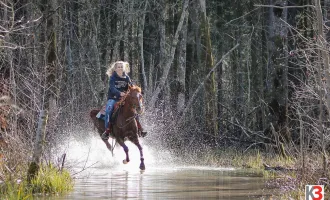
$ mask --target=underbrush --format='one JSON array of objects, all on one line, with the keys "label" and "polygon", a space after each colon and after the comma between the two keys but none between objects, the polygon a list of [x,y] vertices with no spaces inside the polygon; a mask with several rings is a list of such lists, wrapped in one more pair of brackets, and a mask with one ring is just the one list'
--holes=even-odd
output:
[{"label": "underbrush", "polygon": [[61,171],[51,165],[43,165],[40,169],[36,177],[32,180],[29,185],[26,180],[14,179],[9,176],[0,186],[0,199],[11,200],[16,200],[33,199],[33,195],[36,194],[44,195],[47,194],[64,194],[68,192],[72,191],[74,183],[73,179],[71,177],[70,173],[66,170]]},{"label": "underbrush", "polygon": [[325,196],[328,197],[330,190],[330,168],[326,173],[321,169],[322,163],[322,156],[316,153],[308,153],[305,157],[305,166],[303,169],[302,159],[298,156],[290,156],[284,157],[274,153],[266,153],[259,150],[253,149],[247,151],[243,151],[235,149],[228,148],[226,149],[220,149],[208,151],[207,156],[200,158],[203,162],[214,166],[231,167],[257,170],[262,172],[263,177],[267,179],[267,187],[280,189],[280,194],[277,199],[293,199],[297,200],[305,198],[305,185],[325,185]]}]

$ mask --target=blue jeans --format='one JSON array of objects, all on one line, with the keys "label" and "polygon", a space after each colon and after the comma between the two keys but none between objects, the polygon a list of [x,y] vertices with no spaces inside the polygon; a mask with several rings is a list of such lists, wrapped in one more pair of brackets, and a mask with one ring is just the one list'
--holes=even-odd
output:
[{"label": "blue jeans", "polygon": [[105,122],[105,129],[107,129],[109,125],[109,121],[110,117],[112,114],[114,107],[115,103],[119,101],[120,100],[109,99],[106,106]]}]

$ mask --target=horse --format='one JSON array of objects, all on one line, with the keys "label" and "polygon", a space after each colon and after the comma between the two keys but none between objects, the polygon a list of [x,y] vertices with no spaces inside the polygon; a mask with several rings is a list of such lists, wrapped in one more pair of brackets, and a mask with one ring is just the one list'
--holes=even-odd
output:
[{"label": "horse", "polygon": [[[138,148],[140,152],[140,164],[139,168],[142,170],[145,170],[144,160],[142,147],[139,142],[138,128],[136,120],[135,121],[136,116],[142,114],[144,110],[143,107],[143,97],[141,93],[141,88],[137,86],[129,86],[127,94],[116,104],[122,105],[118,109],[117,116],[112,126],[112,133],[109,135],[116,140],[116,141],[123,149],[125,151],[126,157],[123,161],[124,164],[126,164],[130,161],[128,152],[129,150],[125,143],[126,139],[130,141],[135,144]],[[90,116],[92,120],[100,135],[104,133],[105,129],[105,124],[104,120],[96,118],[96,116],[100,110],[96,109],[90,110]],[[112,147],[108,141],[108,139],[102,139],[105,144],[110,151],[114,151]]]}]

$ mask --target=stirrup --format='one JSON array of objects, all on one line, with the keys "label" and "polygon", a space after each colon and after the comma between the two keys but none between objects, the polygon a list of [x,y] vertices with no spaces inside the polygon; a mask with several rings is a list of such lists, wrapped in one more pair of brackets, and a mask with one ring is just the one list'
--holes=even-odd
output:
[{"label": "stirrup", "polygon": [[105,132],[102,133],[101,138],[104,140],[108,140],[110,136],[110,130],[108,129],[106,129]]}]

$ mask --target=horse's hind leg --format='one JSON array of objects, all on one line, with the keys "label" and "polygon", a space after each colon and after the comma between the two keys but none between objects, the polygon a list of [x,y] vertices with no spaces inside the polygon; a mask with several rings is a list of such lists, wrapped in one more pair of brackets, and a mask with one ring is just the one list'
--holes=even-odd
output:
[{"label": "horse's hind leg", "polygon": [[128,151],[129,151],[127,146],[125,144],[123,140],[121,139],[119,139],[117,140],[118,144],[122,146],[124,150],[126,155],[126,159],[124,160],[123,161],[124,164],[126,164],[130,161],[129,158]]},{"label": "horse's hind leg", "polygon": [[140,152],[140,161],[141,159],[140,168],[141,170],[145,170],[145,166],[144,161],[143,151],[142,147],[139,142],[138,139],[134,140],[133,142],[138,148]]}]

